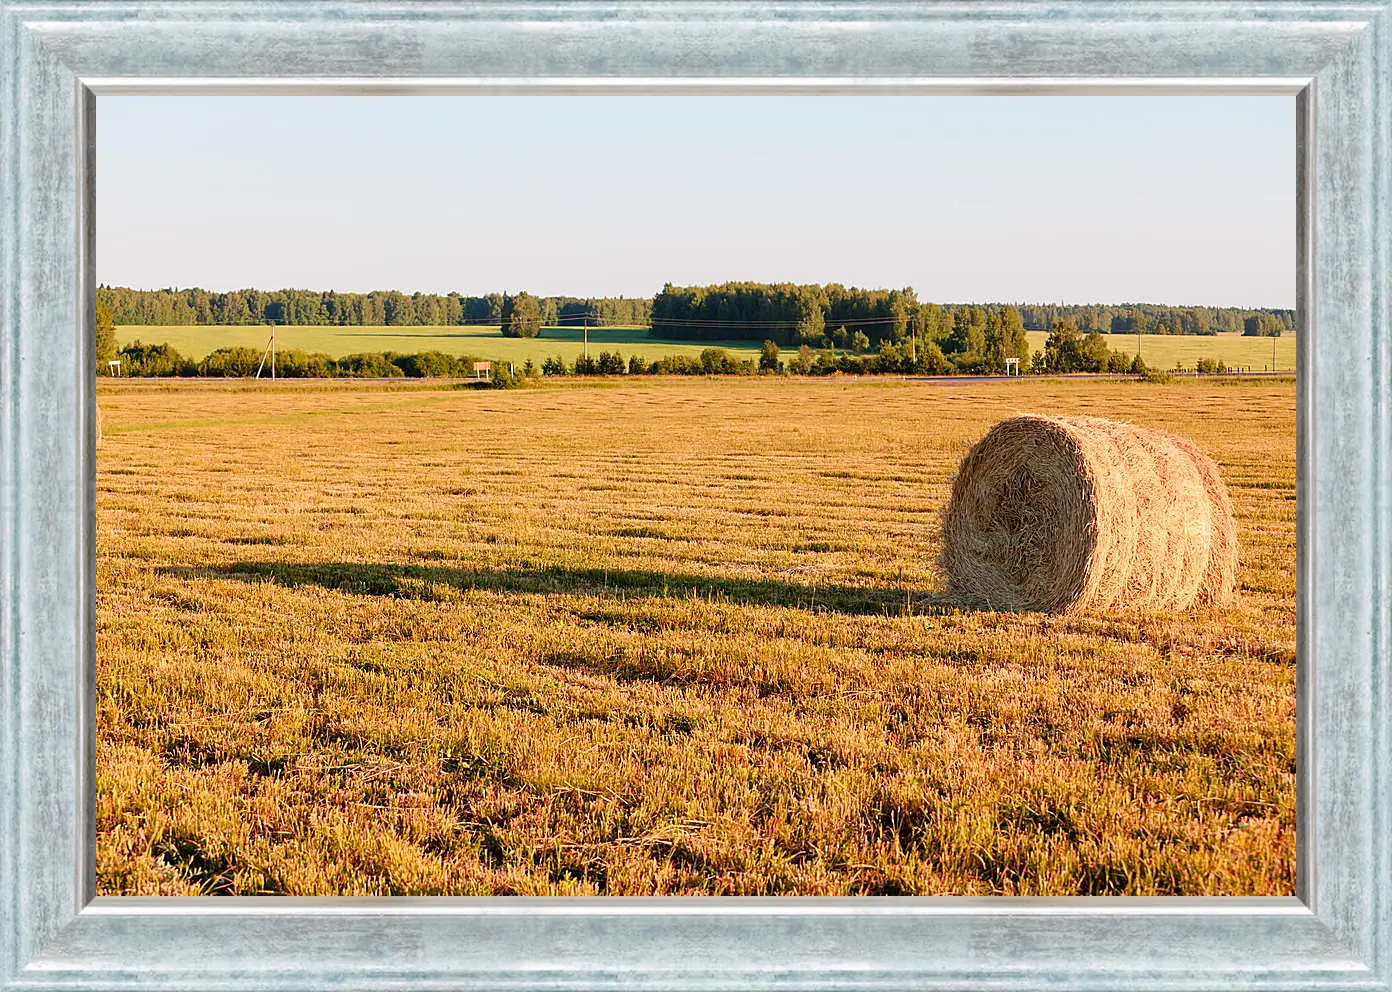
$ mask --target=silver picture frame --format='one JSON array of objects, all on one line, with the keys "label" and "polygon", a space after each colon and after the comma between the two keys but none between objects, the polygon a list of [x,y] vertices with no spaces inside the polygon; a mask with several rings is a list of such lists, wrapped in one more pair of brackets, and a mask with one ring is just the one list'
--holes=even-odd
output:
[{"label": "silver picture frame", "polygon": [[[1392,616],[1392,64],[1392,17],[1387,0],[772,0],[0,0],[0,987],[9,992],[124,990],[640,990],[1387,989],[1392,973]],[[1290,94],[1298,103],[1298,893],[1292,898],[429,899],[105,898],[94,897],[94,177],[98,95],[133,93],[763,93]]]}]

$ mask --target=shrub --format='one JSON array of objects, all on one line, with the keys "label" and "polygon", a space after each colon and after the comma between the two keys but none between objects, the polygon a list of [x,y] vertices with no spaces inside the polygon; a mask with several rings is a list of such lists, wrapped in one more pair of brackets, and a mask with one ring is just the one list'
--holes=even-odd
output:
[{"label": "shrub", "polygon": [[559,357],[553,357],[549,356],[543,359],[541,370],[543,376],[558,376],[567,374],[567,369],[565,361]]},{"label": "shrub", "polygon": [[804,344],[799,349],[797,354],[789,363],[789,371],[798,375],[806,375],[811,373],[815,357],[813,351],[808,345]]},{"label": "shrub", "polygon": [[705,348],[700,354],[700,362],[705,374],[728,374],[735,371],[736,361],[726,349],[716,348]]},{"label": "shrub", "polygon": [[120,350],[118,357],[122,364],[122,374],[133,376],[193,376],[198,374],[197,365],[184,357],[167,343],[146,345],[137,340]]},{"label": "shrub", "polygon": [[607,352],[601,352],[596,363],[598,374],[605,375],[621,375],[626,373],[627,367],[620,353],[611,353]]},{"label": "shrub", "polygon": [[[250,347],[228,347],[217,349],[208,355],[202,364],[202,374],[212,377],[244,377],[253,375],[262,364],[263,353]],[[268,358],[265,363],[265,373],[270,374],[270,363]],[[280,374],[280,361],[277,355],[277,373]]]},{"label": "shrub", "polygon": [[477,359],[472,356],[456,357],[437,351],[427,351],[414,354],[392,356],[392,361],[407,377],[456,377],[472,373],[472,365]]},{"label": "shrub", "polygon": [[359,378],[391,378],[404,376],[403,370],[395,364],[383,353],[361,353],[343,357],[334,362],[337,376]]},{"label": "shrub", "polygon": [[779,372],[783,368],[779,357],[780,353],[778,346],[773,340],[766,339],[762,344],[759,362],[759,370],[765,372]]},{"label": "shrub", "polygon": [[951,372],[953,368],[937,342],[929,341],[921,343],[917,346],[917,356],[912,370],[918,374],[943,375]]},{"label": "shrub", "polygon": [[500,389],[512,389],[525,387],[527,383],[525,377],[515,374],[505,367],[501,367],[495,362],[491,378],[483,381],[485,388]]},{"label": "shrub", "polygon": [[334,361],[326,353],[308,353],[299,349],[291,349],[277,355],[277,375],[289,378],[321,378],[333,376]]},{"label": "shrub", "polygon": [[628,373],[631,375],[641,375],[650,373],[650,365],[637,354],[630,357],[628,364]]},{"label": "shrub", "polygon": [[869,363],[872,370],[879,373],[910,372],[914,370],[914,363],[907,346],[896,346],[887,340],[882,343],[879,351]]},{"label": "shrub", "polygon": [[658,374],[699,375],[705,373],[705,367],[701,361],[691,355],[669,355],[655,361],[650,368],[651,373]]}]

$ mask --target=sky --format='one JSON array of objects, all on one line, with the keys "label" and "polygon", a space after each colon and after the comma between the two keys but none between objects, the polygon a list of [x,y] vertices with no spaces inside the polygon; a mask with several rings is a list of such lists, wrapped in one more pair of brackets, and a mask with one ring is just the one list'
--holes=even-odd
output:
[{"label": "sky", "polygon": [[140,288],[399,290],[472,295],[521,289],[541,295],[650,296],[663,287],[740,280],[916,288],[920,299],[942,302],[1128,302],[1253,307],[1295,306],[1295,102],[1293,97],[1024,96],[795,96],[233,97],[101,96],[97,106],[97,272],[100,283]]}]

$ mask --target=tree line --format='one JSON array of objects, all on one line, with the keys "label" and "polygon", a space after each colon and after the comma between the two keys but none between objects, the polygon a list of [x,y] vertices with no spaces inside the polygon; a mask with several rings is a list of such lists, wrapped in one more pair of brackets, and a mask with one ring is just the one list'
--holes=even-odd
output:
[{"label": "tree line", "polygon": [[1241,333],[1251,336],[1275,336],[1296,330],[1295,310],[1274,308],[1258,309],[1155,305],[1151,304],[1093,305],[1021,305],[1019,309],[1027,328],[1033,330],[1049,330],[1058,320],[1072,320],[1080,330],[1119,334],[1171,334],[1212,335],[1220,333]]},{"label": "tree line", "polygon": [[[637,354],[625,359],[621,353],[604,351],[595,356],[582,356],[569,363],[559,357],[547,357],[539,367],[542,375],[734,375],[785,374],[809,376],[895,374],[926,375],[1003,373],[1006,342],[1016,340],[1008,328],[1014,321],[986,316],[985,323],[990,333],[965,320],[965,337],[980,336],[979,344],[961,344],[960,350],[945,351],[935,341],[916,349],[911,342],[893,343],[885,339],[877,351],[867,354],[814,348],[804,343],[786,357],[776,341],[765,339],[758,358],[742,359],[719,347],[704,348],[699,356],[673,355],[650,361]],[[1149,368],[1139,355],[1122,348],[1112,348],[1100,331],[1083,332],[1070,320],[1059,320],[1049,334],[1044,348],[1029,354],[1027,345],[1014,353],[1020,356],[1019,374],[1109,373],[1149,376],[1164,371]],[[1219,373],[1229,371],[1222,362],[1204,358],[1198,365],[1198,372]],[[948,345],[957,347],[950,335]]]},{"label": "tree line", "polygon": [[[938,340],[958,312],[978,305],[921,303],[913,289],[863,289],[836,284],[814,285],[733,282],[699,287],[665,286],[654,298],[537,296],[528,293],[428,294],[381,290],[361,294],[292,289],[265,291],[252,288],[220,293],[197,288],[146,290],[101,285],[96,295],[118,325],[210,325],[275,324],[335,326],[417,326],[490,325],[512,330],[508,317],[514,310],[521,315],[516,336],[534,336],[533,327],[647,325],[654,337],[685,340],[772,340],[781,345],[853,348],[859,334],[876,349],[885,339],[894,344],[912,336]],[[1013,307],[1027,330],[1049,330],[1066,319],[1084,332],[1211,335],[1221,332],[1268,336],[1295,330],[1294,310],[1167,306],[1144,303],[1112,305],[1017,304]],[[985,304],[985,311],[1001,310],[1004,304]]]},{"label": "tree line", "polygon": [[944,304],[920,302],[912,286],[900,289],[864,289],[832,284],[730,282],[704,286],[665,286],[652,301],[650,335],[660,338],[683,340],[773,340],[781,346],[806,344],[813,348],[852,347],[861,340],[876,348],[885,341],[896,344],[913,337],[941,344],[957,327],[961,312],[998,313],[1009,309],[1027,330],[1050,330],[1065,320],[1083,332],[1211,335],[1223,332],[1239,332],[1250,335],[1276,335],[1296,329],[1294,310],[1127,304],[1120,305]]},{"label": "tree line", "polygon": [[[308,326],[421,326],[500,325],[511,296],[502,292],[482,295],[405,293],[387,290],[359,294],[292,289],[270,291],[244,289],[221,293],[198,289],[139,290],[103,285],[97,289],[97,301],[107,307],[117,325],[229,325],[270,324]],[[581,298],[564,296],[534,297],[522,292],[515,295],[535,302],[542,326],[592,326],[647,325],[651,303],[650,299],[617,297]]]}]

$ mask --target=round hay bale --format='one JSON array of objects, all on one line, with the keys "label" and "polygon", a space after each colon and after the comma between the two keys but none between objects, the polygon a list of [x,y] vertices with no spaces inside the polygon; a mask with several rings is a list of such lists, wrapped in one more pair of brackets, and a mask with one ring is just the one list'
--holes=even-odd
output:
[{"label": "round hay bale", "polygon": [[1002,421],[971,449],[959,468],[943,523],[941,562],[953,597],[970,606],[1059,613],[1116,607],[1171,610],[1231,603],[1236,594],[1237,541],[1229,497],[1217,466],[1191,442],[1158,431],[1092,417],[1019,416]]}]

